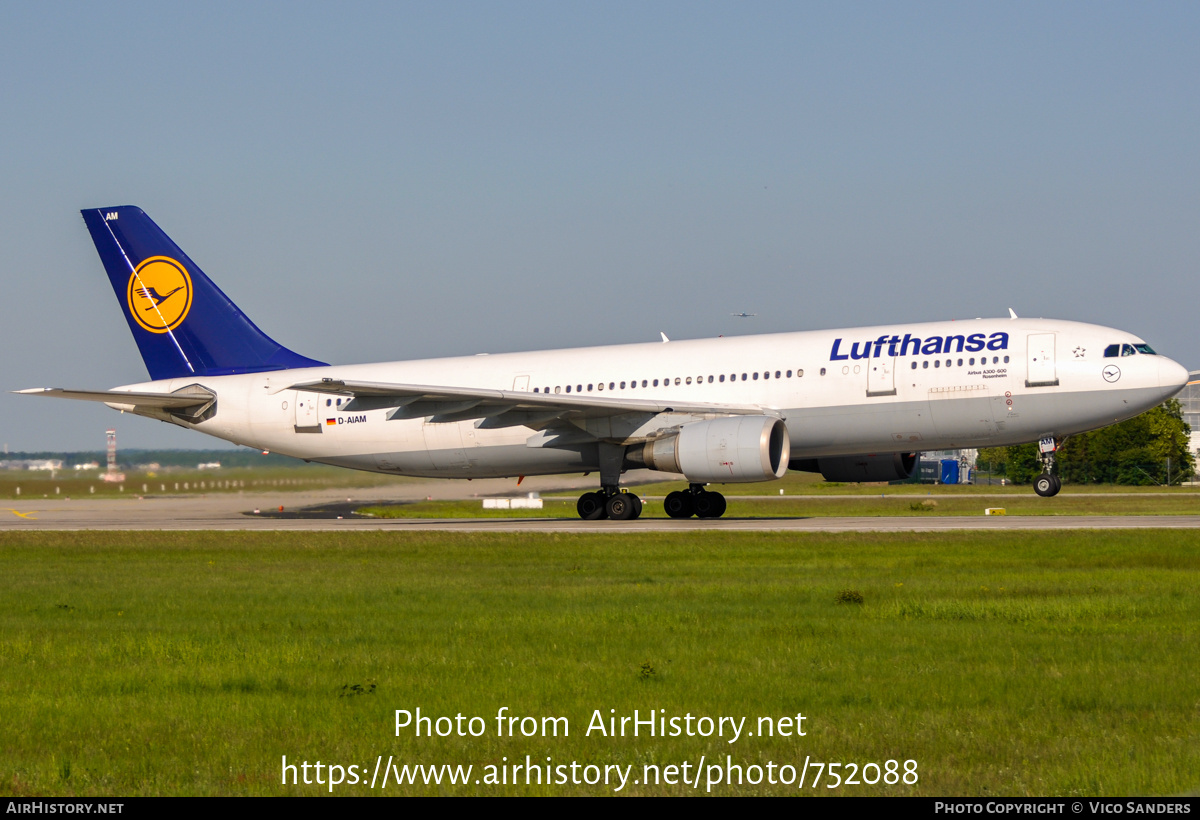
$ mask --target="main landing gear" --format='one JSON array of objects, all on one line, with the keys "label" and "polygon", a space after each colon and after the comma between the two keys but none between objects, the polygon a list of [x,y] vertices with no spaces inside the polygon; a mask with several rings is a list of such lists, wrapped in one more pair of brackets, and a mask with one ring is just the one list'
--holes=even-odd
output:
[{"label": "main landing gear", "polygon": [[720,492],[706,491],[703,484],[690,484],[688,491],[675,491],[668,494],[664,502],[665,511],[671,518],[688,518],[694,515],[700,518],[719,518],[725,513],[727,506],[725,497]]},{"label": "main landing gear", "polygon": [[1051,437],[1040,440],[1039,445],[1039,456],[1043,465],[1043,471],[1034,481],[1034,490],[1040,497],[1054,497],[1061,489],[1062,484],[1060,478],[1052,472],[1054,465],[1056,451],[1061,445],[1061,441]]},{"label": "main landing gear", "polygon": [[635,494],[621,491],[613,485],[597,491],[583,494],[577,502],[577,512],[583,520],[599,520],[607,518],[614,520],[632,520],[639,517],[643,508],[642,500]]}]

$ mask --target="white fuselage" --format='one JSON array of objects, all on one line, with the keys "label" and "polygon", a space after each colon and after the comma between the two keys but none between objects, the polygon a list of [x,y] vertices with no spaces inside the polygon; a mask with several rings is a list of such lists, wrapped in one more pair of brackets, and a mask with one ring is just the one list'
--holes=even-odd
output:
[{"label": "white fuselage", "polygon": [[[792,459],[1005,445],[1078,433],[1129,418],[1168,399],[1186,384],[1187,370],[1168,358],[1149,353],[1105,358],[1106,347],[1143,343],[1128,333],[1096,325],[1041,319],[991,319],[777,334],[299,369],[243,375],[176,379],[131,385],[119,389],[171,392],[196,383],[217,394],[214,414],[194,424],[161,414],[157,417],[236,443],[306,459],[360,469],[422,476],[475,477],[595,470],[595,441],[635,443],[622,432],[580,425],[578,442],[551,444],[530,427],[486,428],[476,419],[436,423],[424,418],[389,418],[388,409],[346,411],[336,395],[298,392],[290,386],[323,379],[479,388],[495,390],[759,406],[787,423]],[[704,417],[664,418],[664,426]]]}]

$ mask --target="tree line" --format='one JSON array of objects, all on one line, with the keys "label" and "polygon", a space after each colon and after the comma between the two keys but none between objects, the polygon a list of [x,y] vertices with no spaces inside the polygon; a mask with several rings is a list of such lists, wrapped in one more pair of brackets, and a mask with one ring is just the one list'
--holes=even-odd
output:
[{"label": "tree line", "polygon": [[[1069,437],[1056,455],[1054,472],[1066,483],[1103,483],[1133,485],[1174,485],[1189,480],[1195,473],[1195,459],[1189,448],[1190,427],[1184,420],[1180,403],[1174,398],[1163,404],[1125,421],[1098,430]],[[977,461],[977,469],[990,469],[993,475],[1002,476],[1017,484],[1030,483],[1042,470],[1036,443],[980,449]]]}]

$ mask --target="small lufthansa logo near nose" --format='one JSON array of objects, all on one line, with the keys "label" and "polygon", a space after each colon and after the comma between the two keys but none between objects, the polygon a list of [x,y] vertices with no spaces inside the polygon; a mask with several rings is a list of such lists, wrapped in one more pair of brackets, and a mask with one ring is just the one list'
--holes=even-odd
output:
[{"label": "small lufthansa logo near nose", "polygon": [[1120,369],[1114,365],[1107,365],[1102,372],[1103,378],[1108,382],[1112,383],[1117,381],[1121,375]]}]

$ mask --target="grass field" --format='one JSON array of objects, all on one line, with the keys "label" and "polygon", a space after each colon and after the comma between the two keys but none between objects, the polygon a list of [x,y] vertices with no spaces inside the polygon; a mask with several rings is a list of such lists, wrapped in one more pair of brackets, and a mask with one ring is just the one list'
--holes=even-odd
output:
[{"label": "grass field", "polygon": [[[485,767],[520,762],[633,766],[625,794],[705,793],[705,786],[635,784],[645,766],[724,761],[740,765],[917,761],[917,785],[805,786],[802,793],[957,795],[1109,795],[1194,793],[1200,783],[1200,678],[1196,673],[1200,546],[1189,532],[1143,531],[1046,534],[832,535],[708,534],[562,536],[356,533],[33,533],[0,535],[0,749],[0,792],[19,795],[286,794],[327,792],[327,786],[281,786],[282,760],[372,768],[378,755],[403,763],[472,765],[477,780]],[[758,718],[805,714],[806,737],[605,737],[584,735],[593,713],[631,715],[634,709],[676,715],[745,717],[752,732]],[[395,736],[394,710],[420,708],[425,715],[485,717],[487,730],[479,738]],[[611,785],[512,785],[390,786],[383,793],[611,794]],[[568,717],[569,737],[497,737],[494,717],[501,706],[515,716]],[[713,787],[716,794],[796,793],[797,787],[764,783]],[[336,793],[373,793],[362,784],[339,786]]]}]

